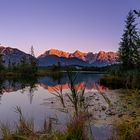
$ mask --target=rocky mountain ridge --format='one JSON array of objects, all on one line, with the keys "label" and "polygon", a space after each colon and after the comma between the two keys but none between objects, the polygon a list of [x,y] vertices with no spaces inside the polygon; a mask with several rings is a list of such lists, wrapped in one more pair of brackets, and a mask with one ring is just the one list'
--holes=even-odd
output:
[{"label": "rocky mountain ridge", "polygon": [[29,61],[32,56],[31,55],[19,50],[20,49],[8,47],[0,46],[0,53],[2,56],[3,61],[6,67],[7,65],[8,67],[9,62],[11,65],[16,65],[20,63],[21,63],[22,60],[25,59],[29,62]]},{"label": "rocky mountain ridge", "polygon": [[[117,63],[118,55],[117,53],[113,52],[108,52],[100,51],[99,53],[95,53],[89,52],[87,53],[77,50],[73,53],[71,53],[55,49],[50,49],[45,52],[38,57],[36,58],[38,62],[39,66],[45,67],[55,65],[53,64],[58,64],[59,61],[63,66],[68,65],[86,66],[93,66],[100,67]],[[5,65],[8,65],[9,61],[16,64],[20,63],[23,58],[26,58],[26,60],[29,60],[32,56],[16,48],[15,48],[0,46],[0,53],[3,57],[3,58]]]},{"label": "rocky mountain ridge", "polygon": [[99,53],[95,53],[89,52],[88,53],[82,52],[78,50],[77,50],[73,53],[71,53],[55,49],[51,49],[49,50],[48,50],[44,53],[38,57],[38,61],[39,60],[45,61],[45,58],[48,59],[48,57],[57,57],[59,60],[57,61],[60,61],[61,58],[70,59],[79,59],[77,60],[87,63],[84,65],[91,66],[104,66],[113,64],[117,63],[118,58],[118,54],[115,52],[109,52],[99,51]]}]

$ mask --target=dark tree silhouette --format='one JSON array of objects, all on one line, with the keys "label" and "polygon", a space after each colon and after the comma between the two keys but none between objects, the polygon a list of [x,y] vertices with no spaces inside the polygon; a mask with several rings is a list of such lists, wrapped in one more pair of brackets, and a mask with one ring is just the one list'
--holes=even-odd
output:
[{"label": "dark tree silhouette", "polygon": [[34,58],[35,57],[33,45],[31,47],[31,54]]},{"label": "dark tree silhouette", "polygon": [[124,32],[121,39],[119,51],[119,55],[120,59],[123,64],[124,67],[131,68],[138,67],[138,65],[140,57],[140,50],[139,52],[140,47],[139,44],[140,40],[136,26],[137,24],[135,22],[135,16],[133,12],[134,11],[130,11],[128,14],[127,18],[125,22],[126,23],[125,27]]},{"label": "dark tree silhouette", "polygon": [[0,71],[4,70],[4,65],[3,56],[4,55],[0,54]]},{"label": "dark tree silhouette", "polygon": [[139,11],[133,10],[135,14],[139,17],[140,17],[140,9]]}]

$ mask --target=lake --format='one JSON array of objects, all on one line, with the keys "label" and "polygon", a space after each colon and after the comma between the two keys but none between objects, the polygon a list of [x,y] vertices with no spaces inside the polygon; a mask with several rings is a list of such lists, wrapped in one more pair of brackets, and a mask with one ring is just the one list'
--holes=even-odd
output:
[{"label": "lake", "polygon": [[[56,105],[49,100],[57,97],[50,93],[54,92],[54,89],[58,89],[58,86],[61,85],[63,89],[63,93],[67,93],[70,92],[69,87],[69,80],[67,74],[63,73],[62,75],[53,75],[49,76],[41,77],[37,79],[21,79],[23,80],[15,79],[5,80],[1,79],[0,84],[0,118],[1,122],[7,122],[11,124],[13,126],[18,119],[18,114],[14,111],[17,111],[14,109],[18,106],[20,107],[24,115],[28,118],[33,118],[35,125],[36,130],[39,130],[41,126],[43,126],[44,119],[47,118],[47,119],[52,118],[56,121],[55,125],[57,129],[63,129],[65,125],[65,124],[69,119],[69,113],[66,113],[61,111],[57,108],[53,107]],[[82,89],[85,85],[85,92],[90,92],[92,93],[96,91],[98,86],[99,87],[105,91],[109,89],[108,88],[101,85],[100,84],[100,79],[103,75],[103,74],[81,73],[79,73],[76,78],[74,82],[78,91],[79,90]],[[106,139],[107,136],[110,135],[110,129],[109,124],[106,128],[106,125],[92,125],[92,134],[93,132],[95,138],[99,140],[102,139]]]}]

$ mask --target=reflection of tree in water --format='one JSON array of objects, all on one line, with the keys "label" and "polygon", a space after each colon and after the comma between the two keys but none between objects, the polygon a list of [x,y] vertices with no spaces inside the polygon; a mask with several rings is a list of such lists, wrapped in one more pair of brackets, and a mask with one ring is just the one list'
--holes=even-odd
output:
[{"label": "reflection of tree in water", "polygon": [[[48,87],[50,91],[52,89],[50,88],[58,87],[58,80],[60,76],[61,78],[61,84],[63,87],[63,89],[69,89],[68,85],[70,82],[70,81],[66,72],[61,73],[63,72],[60,73],[61,76],[58,75],[58,73],[56,77],[54,72],[53,77],[55,78],[52,78],[52,76],[48,76],[48,75],[44,77],[39,78],[39,80],[38,80],[41,86],[46,89],[48,90]],[[78,73],[78,77],[76,78],[74,84],[75,82],[75,85],[83,87],[81,86],[85,84],[86,84],[86,90],[92,90],[96,89],[96,88],[95,84],[99,84],[100,86],[100,78],[103,76],[100,74],[94,74],[82,73]],[[72,77],[76,77],[74,76],[76,73],[77,72],[72,72]]]},{"label": "reflection of tree in water", "polygon": [[37,77],[31,77],[29,78],[21,79],[23,87],[24,87],[22,91],[24,92],[25,91],[25,87],[28,87],[28,91],[29,93],[28,95],[29,99],[31,105],[33,101],[34,92],[37,90],[37,84],[36,86],[37,81]]},{"label": "reflection of tree in water", "polygon": [[0,100],[1,102],[1,98],[3,94],[4,90],[3,86],[4,80],[5,79],[0,78]]},{"label": "reflection of tree in water", "polygon": [[12,78],[12,79],[10,78],[5,80],[2,78],[0,78],[0,101],[1,99],[1,98],[4,92],[11,92],[19,90],[21,90],[21,93],[29,92],[28,96],[29,95],[30,104],[32,104],[34,93],[36,89],[37,91],[37,86],[36,84],[38,80],[37,81],[37,77],[23,77],[25,78],[21,77],[23,78]]},{"label": "reflection of tree in water", "polygon": [[56,80],[57,83],[65,76],[63,72],[58,72],[60,71],[56,72],[55,71],[50,73],[46,76],[52,78],[52,79],[55,83]]},{"label": "reflection of tree in water", "polygon": [[36,82],[32,82],[34,83],[30,83],[29,88],[29,95],[28,93],[29,96],[30,104],[32,104],[34,93],[37,89],[37,87]]},{"label": "reflection of tree in water", "polygon": [[[28,92],[30,93],[28,95],[29,97],[30,104],[32,104],[34,93],[37,89],[37,84],[36,86],[37,81],[37,77],[26,77],[18,79],[18,83],[22,84],[21,85],[21,93]],[[28,91],[26,91],[27,88]]]}]

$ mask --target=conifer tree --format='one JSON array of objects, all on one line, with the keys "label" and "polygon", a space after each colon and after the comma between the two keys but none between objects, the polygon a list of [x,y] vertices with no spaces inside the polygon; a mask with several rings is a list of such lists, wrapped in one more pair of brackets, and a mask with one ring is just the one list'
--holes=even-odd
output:
[{"label": "conifer tree", "polygon": [[35,57],[33,45],[31,47],[31,54],[34,58]]},{"label": "conifer tree", "polygon": [[32,45],[31,47],[31,56],[33,57],[30,57],[30,64],[32,68],[32,73],[36,73],[38,68],[37,63],[37,59],[35,57],[34,49]]},{"label": "conifer tree", "polygon": [[129,68],[131,68],[138,67],[138,63],[140,58],[140,54],[139,49],[140,48],[139,43],[140,40],[136,26],[134,13],[131,10],[128,14],[127,18],[125,22],[126,23],[125,27],[124,32],[121,39],[119,51],[119,56],[122,63],[124,67]]},{"label": "conifer tree", "polygon": [[4,69],[4,66],[3,61],[4,63],[2,56],[2,54],[0,54],[0,71]]}]

